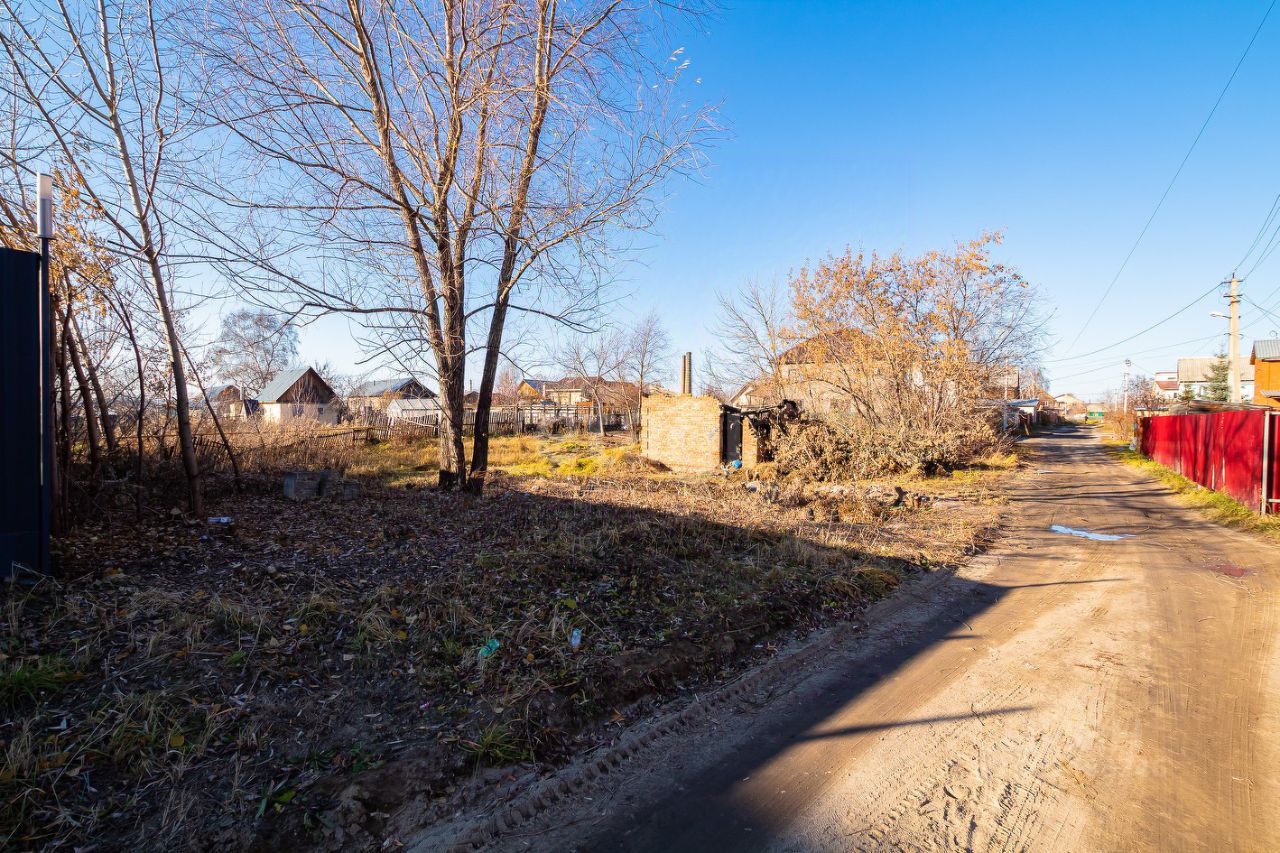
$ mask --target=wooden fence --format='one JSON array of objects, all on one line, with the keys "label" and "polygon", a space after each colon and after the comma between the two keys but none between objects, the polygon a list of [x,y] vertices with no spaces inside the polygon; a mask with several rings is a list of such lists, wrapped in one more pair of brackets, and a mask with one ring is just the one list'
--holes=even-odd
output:
[{"label": "wooden fence", "polygon": [[[490,435],[512,435],[539,432],[555,434],[580,430],[595,431],[600,430],[600,421],[592,410],[575,407],[494,407],[490,412],[488,429]],[[392,420],[383,415],[365,421],[363,428],[372,430],[371,435],[383,439],[396,435],[420,434],[432,437],[439,436],[440,414],[434,413],[418,418],[399,418]],[[617,410],[604,412],[604,430],[615,431],[628,428],[636,422],[636,413]],[[463,414],[463,435],[474,435],[476,411],[467,408]]]},{"label": "wooden fence", "polygon": [[[376,440],[431,438],[439,436],[439,414],[431,414],[418,419],[398,418],[392,421],[382,414],[338,429],[259,434],[233,433],[230,438],[239,464],[243,470],[262,470],[311,459],[318,462],[340,453],[343,449]],[[592,411],[573,407],[542,407],[534,408],[500,407],[490,411],[489,429],[490,435],[513,435],[535,433],[557,434],[581,430],[598,431],[601,424]],[[232,469],[225,445],[217,432],[193,436],[199,469],[206,474],[226,472]],[[604,430],[611,431],[626,429],[635,423],[634,412],[605,411]],[[463,435],[474,435],[475,410],[464,410]]]}]

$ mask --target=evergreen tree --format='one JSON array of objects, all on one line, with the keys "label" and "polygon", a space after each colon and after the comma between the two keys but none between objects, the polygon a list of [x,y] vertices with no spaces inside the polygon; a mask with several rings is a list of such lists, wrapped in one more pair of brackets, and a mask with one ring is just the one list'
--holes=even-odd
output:
[{"label": "evergreen tree", "polygon": [[1230,395],[1230,368],[1229,363],[1224,353],[1219,353],[1210,366],[1204,394],[1206,399],[1217,402],[1226,402]]}]

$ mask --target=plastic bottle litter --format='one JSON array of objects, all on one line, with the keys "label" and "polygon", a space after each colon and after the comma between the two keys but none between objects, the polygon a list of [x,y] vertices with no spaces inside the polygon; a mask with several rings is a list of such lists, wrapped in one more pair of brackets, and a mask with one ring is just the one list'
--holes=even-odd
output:
[{"label": "plastic bottle litter", "polygon": [[491,639],[480,649],[478,654],[480,659],[484,659],[489,657],[495,653],[500,647],[500,642],[496,639]]},{"label": "plastic bottle litter", "polygon": [[207,522],[211,524],[232,524],[234,521],[233,517],[225,516],[221,516],[217,517],[208,517]]},{"label": "plastic bottle litter", "polygon": [[569,643],[572,649],[576,650],[581,646],[582,634],[581,629],[577,628],[574,628],[571,633]]}]

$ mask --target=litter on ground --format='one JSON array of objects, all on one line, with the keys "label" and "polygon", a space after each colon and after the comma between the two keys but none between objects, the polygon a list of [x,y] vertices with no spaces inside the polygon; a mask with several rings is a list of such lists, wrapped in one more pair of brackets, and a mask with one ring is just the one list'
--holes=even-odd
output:
[{"label": "litter on ground", "polygon": [[1054,524],[1049,528],[1052,532],[1075,536],[1082,538],[1098,541],[1113,541],[1132,538],[1133,534],[1106,534],[1093,532],[1069,527],[1062,525]]}]

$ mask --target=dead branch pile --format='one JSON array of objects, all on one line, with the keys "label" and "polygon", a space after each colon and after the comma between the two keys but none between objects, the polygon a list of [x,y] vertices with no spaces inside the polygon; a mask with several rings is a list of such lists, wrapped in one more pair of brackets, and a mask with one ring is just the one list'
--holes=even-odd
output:
[{"label": "dead branch pile", "polygon": [[930,476],[956,469],[992,451],[999,437],[988,424],[980,420],[934,428],[905,428],[870,423],[855,417],[828,417],[797,422],[776,442],[775,459],[780,474],[818,482],[863,479],[888,474],[906,473]]}]

